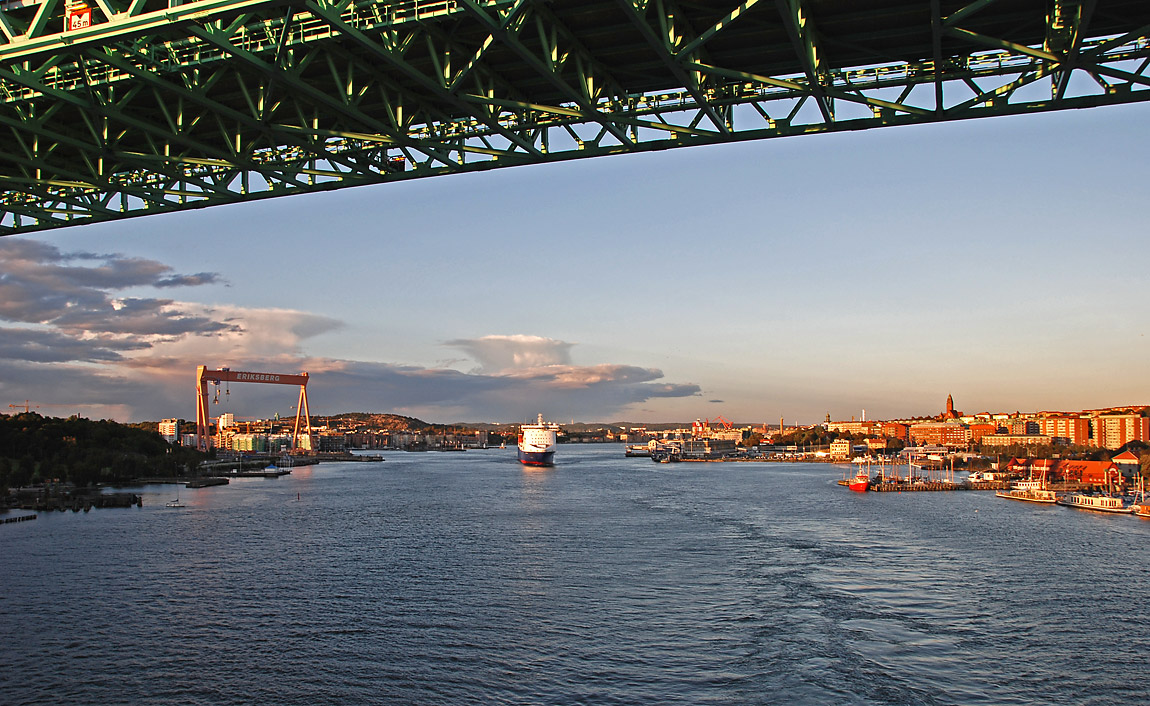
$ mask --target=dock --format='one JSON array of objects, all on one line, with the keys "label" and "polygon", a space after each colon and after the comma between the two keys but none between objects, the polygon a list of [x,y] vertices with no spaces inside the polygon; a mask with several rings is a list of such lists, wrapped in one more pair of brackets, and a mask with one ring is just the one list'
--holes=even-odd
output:
[{"label": "dock", "polygon": [[[119,508],[142,507],[142,497],[134,493],[106,493],[83,489],[37,489],[30,492],[23,490],[10,499],[11,507],[39,512],[52,511],[60,511],[87,512],[94,508]],[[19,518],[6,518],[3,522],[20,521],[37,517],[32,515]]]},{"label": "dock", "polygon": [[[328,462],[382,462],[385,460],[383,456],[378,454],[356,454],[348,452],[317,452],[314,457],[319,463]],[[467,449],[462,446],[434,449],[440,451],[464,451]]]},{"label": "dock", "polygon": [[225,477],[207,477],[205,478],[199,478],[190,480],[185,484],[187,488],[198,488],[221,485],[225,485],[229,484],[229,479]]},{"label": "dock", "polygon": [[3,518],[0,523],[5,524],[34,520],[37,518],[37,514],[31,514],[17,517]]},{"label": "dock", "polygon": [[291,474],[291,468],[280,468],[272,466],[263,469],[251,470],[232,470],[228,477],[252,477],[277,478],[281,476]]},{"label": "dock", "polygon": [[[927,481],[925,482],[897,482],[873,483],[868,487],[868,492],[928,492],[951,491],[975,491],[1008,490],[1012,485],[1008,482],[991,482],[987,481],[975,482],[962,482],[950,483],[939,481]],[[850,483],[846,480],[839,480],[838,484],[845,487]]]}]

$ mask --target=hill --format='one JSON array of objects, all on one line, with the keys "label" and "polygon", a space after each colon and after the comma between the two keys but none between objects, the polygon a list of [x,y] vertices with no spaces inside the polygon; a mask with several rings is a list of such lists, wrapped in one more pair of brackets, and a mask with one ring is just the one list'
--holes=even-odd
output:
[{"label": "hill", "polygon": [[420,432],[446,426],[428,423],[416,418],[399,415],[383,413],[349,412],[323,417],[313,417],[313,423],[333,422],[344,425],[351,424],[357,424],[373,428],[400,431]]},{"label": "hill", "polygon": [[65,419],[41,416],[33,411],[11,415],[0,414],[0,488],[55,481],[84,486],[96,483],[124,483],[146,475],[174,476],[195,467],[204,456],[197,450],[171,446],[153,431],[106,420],[95,421],[75,416]]}]

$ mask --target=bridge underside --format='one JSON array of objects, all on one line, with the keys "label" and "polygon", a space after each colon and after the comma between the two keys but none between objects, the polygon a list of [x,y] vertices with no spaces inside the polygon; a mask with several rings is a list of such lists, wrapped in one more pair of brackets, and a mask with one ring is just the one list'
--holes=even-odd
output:
[{"label": "bridge underside", "polygon": [[1134,0],[602,0],[199,0],[171,6],[164,0],[0,0],[0,235],[356,185],[592,156],[804,134],[1126,103],[1150,99],[1150,1]]}]

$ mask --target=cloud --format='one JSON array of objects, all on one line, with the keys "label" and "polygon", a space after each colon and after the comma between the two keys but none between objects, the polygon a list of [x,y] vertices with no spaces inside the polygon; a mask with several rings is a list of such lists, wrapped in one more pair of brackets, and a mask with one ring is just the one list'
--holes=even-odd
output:
[{"label": "cloud", "polygon": [[527,335],[490,335],[475,339],[458,339],[449,341],[444,344],[462,350],[479,363],[478,372],[493,373],[550,365],[562,365],[570,363],[569,353],[573,344],[553,339]]},{"label": "cloud", "polygon": [[122,352],[146,348],[148,344],[135,341],[97,336],[87,339],[83,339],[49,330],[0,327],[0,359],[41,363],[74,362],[100,362],[117,361],[123,358]]},{"label": "cloud", "polygon": [[351,411],[390,411],[419,417],[429,421],[514,421],[530,418],[541,412],[553,418],[601,418],[618,413],[628,406],[654,398],[695,396],[700,392],[698,385],[658,383],[663,375],[659,370],[617,365],[589,366],[545,366],[511,374],[466,373],[454,370],[356,361],[312,360],[302,363],[314,381],[308,386],[313,408],[324,408],[330,412]]},{"label": "cloud", "polygon": [[63,334],[81,335],[93,331],[108,335],[171,337],[188,334],[213,335],[233,328],[229,324],[185,312],[170,299],[115,297],[112,292],[135,287],[170,287],[216,283],[220,278],[211,272],[187,276],[172,274],[172,268],[156,261],[118,255],[81,252],[64,253],[54,246],[26,239],[5,238],[0,241],[0,320],[51,326]]},{"label": "cloud", "polygon": [[220,277],[215,273],[199,273],[192,275],[182,275],[169,277],[157,280],[152,285],[159,288],[189,286],[196,286],[221,282]]},{"label": "cloud", "polygon": [[[538,369],[527,375],[494,375],[412,365],[289,356],[250,356],[232,360],[231,368],[262,372],[309,372],[309,404],[312,415],[357,411],[396,412],[435,422],[468,421],[518,421],[542,413],[552,418],[609,419],[631,405],[657,398],[698,396],[698,385],[663,383],[659,370],[622,366],[560,366]],[[31,365],[8,361],[0,365],[0,392],[14,400],[27,398],[47,402],[123,404],[131,400],[130,419],[158,419],[175,416],[187,418],[194,417],[194,371],[197,364],[217,365],[204,356],[156,356],[152,347],[146,356],[126,357],[98,370],[78,364]],[[244,416],[292,415],[297,398],[296,388],[275,385],[234,383],[221,388],[220,403],[212,405],[211,415],[229,411]],[[113,412],[95,412],[95,416],[109,416]]]},{"label": "cloud", "polygon": [[[65,252],[46,244],[11,237],[0,240],[0,325],[0,353],[0,394],[44,405],[45,414],[74,413],[128,420],[195,416],[194,372],[198,364],[257,372],[310,373],[309,400],[313,415],[351,411],[384,411],[412,415],[431,421],[517,421],[542,413],[551,418],[603,418],[650,399],[701,395],[698,385],[666,383],[659,369],[619,364],[576,365],[571,358],[571,342],[531,335],[495,335],[447,341],[445,345],[460,350],[477,366],[469,373],[441,366],[401,365],[308,356],[307,341],[345,326],[337,319],[298,310],[214,305],[147,296],[147,289],[190,288],[222,281],[215,273],[179,274],[161,262],[112,254]],[[211,413],[231,411],[245,417],[294,413],[297,391],[274,385],[229,383]],[[120,292],[131,287],[133,297]]]}]

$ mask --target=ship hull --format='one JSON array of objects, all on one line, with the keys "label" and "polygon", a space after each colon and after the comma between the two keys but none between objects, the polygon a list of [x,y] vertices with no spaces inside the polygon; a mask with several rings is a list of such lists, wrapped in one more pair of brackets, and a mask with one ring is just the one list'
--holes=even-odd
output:
[{"label": "ship hull", "polygon": [[1069,507],[1098,512],[1102,512],[1122,514],[1132,514],[1134,511],[1132,507],[1123,506],[1120,502],[1104,502],[1110,498],[1092,498],[1089,496],[1076,496],[1072,495],[1058,500],[1058,504]]},{"label": "ship hull", "polygon": [[998,497],[1026,502],[1045,504],[1053,504],[1057,503],[1057,497],[1036,496],[1028,493],[1013,491],[996,492],[996,496]]},{"label": "ship hull", "polygon": [[532,466],[554,466],[554,450],[549,451],[535,452],[518,449],[518,459],[522,464]]},{"label": "ship hull", "polygon": [[849,490],[857,492],[867,492],[869,488],[869,479],[862,480],[854,479],[848,485]]}]

